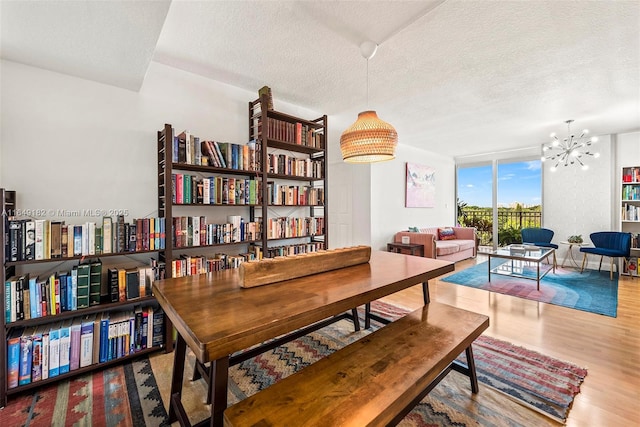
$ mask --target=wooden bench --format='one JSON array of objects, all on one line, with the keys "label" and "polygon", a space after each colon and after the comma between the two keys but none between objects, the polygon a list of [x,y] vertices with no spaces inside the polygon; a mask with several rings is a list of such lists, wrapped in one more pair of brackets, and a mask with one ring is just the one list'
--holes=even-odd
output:
[{"label": "wooden bench", "polygon": [[[472,391],[477,393],[478,389],[471,344],[489,325],[489,317],[432,301],[423,307],[389,324],[292,375],[228,408],[224,413],[224,424],[229,427],[306,425],[311,426],[372,426],[397,424],[452,369],[462,371],[470,377]],[[465,350],[469,366],[460,366],[454,362],[457,356]]]}]

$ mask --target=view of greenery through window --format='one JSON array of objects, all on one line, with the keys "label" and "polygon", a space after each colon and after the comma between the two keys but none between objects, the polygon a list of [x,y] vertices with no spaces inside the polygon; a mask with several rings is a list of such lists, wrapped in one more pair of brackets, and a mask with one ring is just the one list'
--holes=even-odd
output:
[{"label": "view of greenery through window", "polygon": [[514,243],[521,243],[521,229],[529,227],[541,227],[541,164],[540,160],[521,162],[499,163],[497,173],[497,205],[493,207],[493,174],[491,165],[458,168],[457,209],[457,220],[460,225],[476,227],[480,245],[493,245],[493,211],[497,210],[498,226],[498,247]]}]

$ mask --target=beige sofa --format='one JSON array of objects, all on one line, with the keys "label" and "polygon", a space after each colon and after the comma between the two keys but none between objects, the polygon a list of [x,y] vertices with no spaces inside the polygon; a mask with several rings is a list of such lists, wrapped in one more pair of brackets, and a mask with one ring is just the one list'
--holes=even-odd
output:
[{"label": "beige sofa", "polygon": [[459,261],[476,256],[476,229],[473,227],[450,227],[454,230],[455,239],[449,240],[440,240],[438,237],[438,228],[445,228],[443,227],[420,228],[418,232],[401,231],[395,234],[394,241],[400,243],[403,236],[408,236],[412,244],[424,244],[424,256],[430,258],[434,258],[453,261]]}]

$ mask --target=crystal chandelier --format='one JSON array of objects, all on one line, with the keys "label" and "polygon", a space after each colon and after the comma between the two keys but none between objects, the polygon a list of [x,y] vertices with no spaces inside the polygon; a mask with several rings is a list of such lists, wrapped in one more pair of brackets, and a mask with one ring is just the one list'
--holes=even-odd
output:
[{"label": "crystal chandelier", "polygon": [[[394,127],[388,123],[378,118],[376,112],[371,110],[359,113],[358,118],[353,124],[342,133],[340,141],[341,150],[344,161],[350,163],[370,163],[391,160],[395,158],[395,150],[398,140],[398,136]],[[367,59],[367,105],[368,107],[369,89],[369,84],[368,61],[375,53],[378,46],[374,42],[366,41],[360,47],[362,56]]]},{"label": "crystal chandelier", "polygon": [[596,158],[599,157],[599,153],[589,151],[589,147],[599,139],[596,137],[586,137],[589,131],[585,128],[579,136],[572,134],[571,129],[571,123],[575,120],[566,120],[567,126],[567,137],[561,140],[553,132],[550,136],[552,139],[551,143],[542,147],[543,153],[541,158],[542,162],[549,161],[556,163],[549,169],[554,172],[560,164],[565,166],[572,165],[580,165],[583,170],[587,170],[589,166],[582,161],[588,156]]}]

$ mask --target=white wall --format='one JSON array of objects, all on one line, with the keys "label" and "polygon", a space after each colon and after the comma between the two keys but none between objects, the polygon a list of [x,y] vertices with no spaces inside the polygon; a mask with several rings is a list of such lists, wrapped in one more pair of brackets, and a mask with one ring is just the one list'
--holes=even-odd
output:
[{"label": "white wall", "polygon": [[[248,102],[257,98],[257,93],[244,90],[184,72],[153,62],[140,92],[134,92],[3,60],[1,85],[3,108],[1,114],[2,161],[0,171],[0,181],[5,188],[16,190],[18,207],[24,209],[41,209],[47,219],[66,218],[48,214],[50,210],[129,209],[127,220],[157,214],[157,174],[156,157],[157,131],[170,122],[178,132],[187,129],[200,137],[245,144],[248,138]],[[276,101],[276,109],[307,118],[318,118],[319,113]],[[67,223],[81,223],[85,218],[73,218]]]},{"label": "white wall", "polygon": [[[640,165],[640,132],[630,134],[608,135],[600,136],[597,145],[601,157],[588,160],[589,169],[584,171],[577,167],[560,167],[554,173],[549,170],[550,164],[545,164],[543,171],[543,225],[555,231],[554,242],[566,241],[567,236],[581,234],[586,243],[590,243],[589,236],[592,232],[601,231],[619,230],[620,190],[620,166],[633,164]],[[564,258],[568,246],[560,245],[558,258]],[[597,268],[597,259],[593,256],[589,263],[589,268]]]},{"label": "white wall", "polygon": [[[386,243],[391,242],[395,233],[411,226],[423,227],[453,225],[455,221],[455,166],[453,158],[399,144],[396,149],[396,160],[371,164],[371,245],[373,249],[386,250]],[[406,166],[407,161],[435,168],[436,196],[435,208],[405,208]]]}]

